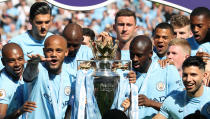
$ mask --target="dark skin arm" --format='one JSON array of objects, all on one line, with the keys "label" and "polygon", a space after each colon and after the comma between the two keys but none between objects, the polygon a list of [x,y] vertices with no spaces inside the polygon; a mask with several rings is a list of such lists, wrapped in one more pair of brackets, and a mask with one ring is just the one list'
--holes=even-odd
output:
[{"label": "dark skin arm", "polygon": [[[151,107],[159,111],[162,104],[158,102],[148,99],[145,95],[139,95],[138,98],[138,105],[141,106]],[[123,101],[122,106],[124,107],[124,111],[126,111],[130,106],[130,99],[127,99]]]},{"label": "dark skin arm", "polygon": [[6,104],[0,104],[0,119],[12,119],[17,118],[24,113],[27,112],[31,113],[31,112],[35,110],[34,108],[36,108],[36,103],[34,102],[28,102],[28,101],[24,103],[23,106],[12,113],[6,116],[7,111],[8,107],[8,105]]},{"label": "dark skin arm", "polygon": [[138,98],[138,105],[141,106],[151,107],[159,111],[162,104],[158,102],[148,99],[145,95],[139,95]]}]

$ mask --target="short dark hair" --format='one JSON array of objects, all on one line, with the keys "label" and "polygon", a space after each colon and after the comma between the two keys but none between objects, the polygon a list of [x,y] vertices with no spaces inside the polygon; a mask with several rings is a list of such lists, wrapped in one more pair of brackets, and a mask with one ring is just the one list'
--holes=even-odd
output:
[{"label": "short dark hair", "polygon": [[51,7],[47,4],[49,3],[43,2],[37,2],[33,4],[30,9],[30,14],[29,19],[32,20],[33,20],[36,15],[41,14],[51,14],[49,15],[53,14],[51,12]]},{"label": "short dark hair", "polygon": [[117,18],[123,16],[133,16],[136,23],[136,17],[135,12],[132,11],[126,8],[127,9],[122,9],[117,12],[115,18],[115,23],[117,23]]},{"label": "short dark hair", "polygon": [[161,22],[163,23],[160,23],[155,27],[154,34],[158,28],[161,29],[169,29],[171,32],[173,36],[174,34],[174,30],[172,26],[171,24],[170,26],[170,24],[166,22]]},{"label": "short dark hair", "polygon": [[192,16],[197,16],[204,15],[208,17],[206,18],[210,18],[210,10],[208,8],[204,7],[198,7],[194,9],[190,15],[190,20]]},{"label": "short dark hair", "polygon": [[182,68],[183,69],[186,67],[195,66],[199,68],[200,69],[205,70],[205,66],[206,64],[202,59],[201,57],[197,56],[192,56],[188,57],[183,63]]},{"label": "short dark hair", "polygon": [[125,114],[123,111],[115,109],[113,109],[108,111],[103,115],[102,119],[129,119]]},{"label": "short dark hair", "polygon": [[83,34],[83,36],[89,36],[90,37],[93,42],[95,38],[95,34],[93,30],[89,28],[82,28]]}]

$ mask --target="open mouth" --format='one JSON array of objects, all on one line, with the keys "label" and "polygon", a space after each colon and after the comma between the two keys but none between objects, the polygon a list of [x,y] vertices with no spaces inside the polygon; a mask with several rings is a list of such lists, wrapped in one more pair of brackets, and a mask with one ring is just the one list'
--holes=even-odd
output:
[{"label": "open mouth", "polygon": [[158,50],[162,50],[164,47],[164,45],[158,45],[157,48]]},{"label": "open mouth", "polygon": [[200,39],[200,35],[194,35],[195,39]]},{"label": "open mouth", "polygon": [[22,68],[21,67],[19,68],[14,68],[14,72],[17,74],[21,73],[22,72]]},{"label": "open mouth", "polygon": [[133,63],[133,68],[139,68],[140,67],[139,63]]},{"label": "open mouth", "polygon": [[54,65],[57,64],[58,60],[56,59],[52,59],[50,62],[50,64]]},{"label": "open mouth", "polygon": [[186,88],[187,89],[192,89],[194,84],[190,83],[186,83],[184,84]]},{"label": "open mouth", "polygon": [[45,29],[41,29],[41,34],[46,34],[46,30]]}]

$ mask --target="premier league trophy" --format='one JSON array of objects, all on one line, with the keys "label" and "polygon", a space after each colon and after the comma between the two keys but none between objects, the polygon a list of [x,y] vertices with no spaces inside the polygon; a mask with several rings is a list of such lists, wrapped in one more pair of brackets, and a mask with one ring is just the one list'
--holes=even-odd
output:
[{"label": "premier league trophy", "polygon": [[83,63],[80,63],[80,69],[87,69],[91,67],[94,67],[95,71],[92,75],[94,78],[94,87],[95,95],[100,112],[102,116],[106,111],[110,110],[112,104],[114,99],[115,91],[117,89],[118,83],[120,78],[118,74],[115,72],[117,68],[124,69],[130,69],[131,65],[131,61],[126,61],[129,62],[125,64],[121,63],[121,60],[115,60],[117,50],[119,41],[117,40],[113,41],[112,37],[110,37],[108,33],[104,32],[99,35],[99,36],[96,41],[92,42],[91,41],[92,46],[92,50],[94,55],[94,59],[91,63],[91,61],[83,61]]}]

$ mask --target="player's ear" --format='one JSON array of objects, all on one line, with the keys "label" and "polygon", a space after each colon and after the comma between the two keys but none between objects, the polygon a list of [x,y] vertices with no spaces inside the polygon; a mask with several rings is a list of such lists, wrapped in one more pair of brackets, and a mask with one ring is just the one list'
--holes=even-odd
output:
[{"label": "player's ear", "polygon": [[203,77],[204,75],[204,79],[208,79],[208,78],[210,75],[210,73],[204,72]]},{"label": "player's ear", "polygon": [[65,51],[65,56],[68,56],[69,50],[67,48]]},{"label": "player's ear", "polygon": [[149,56],[151,59],[153,55],[153,51],[152,50],[149,54]]},{"label": "player's ear", "polygon": [[191,55],[185,55],[185,59],[186,59]]}]

